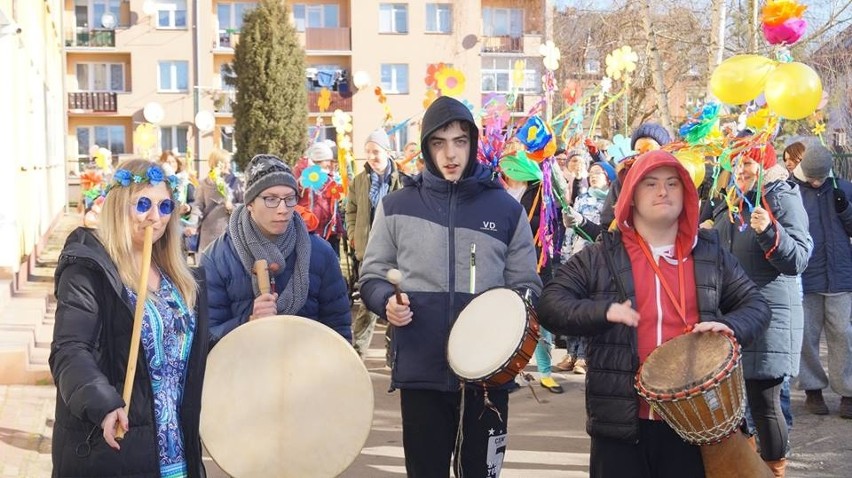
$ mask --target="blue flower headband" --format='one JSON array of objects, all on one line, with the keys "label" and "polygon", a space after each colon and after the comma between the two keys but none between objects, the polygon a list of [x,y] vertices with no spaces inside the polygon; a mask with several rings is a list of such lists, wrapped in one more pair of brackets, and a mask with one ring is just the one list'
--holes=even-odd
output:
[{"label": "blue flower headband", "polygon": [[147,183],[154,187],[164,181],[168,182],[168,186],[173,193],[177,193],[179,186],[179,179],[174,175],[165,176],[162,167],[154,165],[148,168],[145,176],[135,175],[131,171],[124,169],[117,170],[113,176],[112,181],[107,187],[105,193],[106,194],[116,186],[127,187],[132,184]]}]

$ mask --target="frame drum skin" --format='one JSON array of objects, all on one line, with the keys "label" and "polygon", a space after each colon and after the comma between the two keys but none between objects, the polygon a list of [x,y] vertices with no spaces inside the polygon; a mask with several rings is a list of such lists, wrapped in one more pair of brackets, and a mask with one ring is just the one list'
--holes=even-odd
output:
[{"label": "frame drum skin", "polygon": [[374,402],[372,385],[368,372],[352,346],[335,331],[320,323],[303,317],[278,315],[254,320],[243,324],[221,339],[209,354],[202,397],[200,429],[202,441],[219,468],[235,478],[266,476],[287,477],[333,477],[343,473],[359,454],[370,432]]}]

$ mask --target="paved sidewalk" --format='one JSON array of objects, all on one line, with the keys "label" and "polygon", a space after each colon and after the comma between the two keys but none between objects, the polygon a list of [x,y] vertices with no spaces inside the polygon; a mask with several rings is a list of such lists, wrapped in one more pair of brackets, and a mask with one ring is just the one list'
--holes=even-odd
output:
[{"label": "paved sidewalk", "polygon": [[36,386],[10,385],[0,387],[0,477],[17,477],[38,478],[49,477],[51,473],[51,445],[56,389],[52,386]]}]

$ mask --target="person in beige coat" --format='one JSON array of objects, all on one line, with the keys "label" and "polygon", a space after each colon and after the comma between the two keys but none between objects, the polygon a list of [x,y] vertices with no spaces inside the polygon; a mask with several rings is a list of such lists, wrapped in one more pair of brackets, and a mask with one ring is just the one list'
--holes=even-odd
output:
[{"label": "person in beige coat", "polygon": [[236,205],[243,202],[243,187],[240,180],[231,173],[231,157],[229,153],[219,148],[210,153],[208,160],[210,172],[199,184],[192,210],[190,223],[196,226],[186,228],[185,234],[190,235],[197,231],[199,235],[199,243],[198,250],[202,251],[227,229],[230,214],[234,209]]},{"label": "person in beige coat", "polygon": [[[363,170],[354,178],[349,191],[345,214],[346,228],[350,244],[355,253],[358,264],[363,260],[366,247],[377,204],[386,194],[401,188],[400,174],[389,155],[390,143],[387,133],[382,129],[378,129],[369,135],[365,144],[366,163]],[[353,344],[362,360],[371,341],[377,317],[361,303],[357,301],[353,315]]]}]

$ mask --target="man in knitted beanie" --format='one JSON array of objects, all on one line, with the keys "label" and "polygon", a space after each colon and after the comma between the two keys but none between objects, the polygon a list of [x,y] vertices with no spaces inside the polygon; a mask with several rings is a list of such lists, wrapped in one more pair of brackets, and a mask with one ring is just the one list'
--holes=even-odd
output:
[{"label": "man in knitted beanie", "polygon": [[631,149],[640,154],[653,150],[657,150],[671,142],[671,137],[667,130],[661,125],[654,123],[643,123],[634,131],[631,140]]},{"label": "man in knitted beanie", "polygon": [[[803,203],[809,219],[810,232],[814,245],[807,267],[801,277],[803,293],[804,333],[798,387],[806,391],[806,409],[813,414],[826,415],[830,411],[821,393],[828,386],[841,397],[839,414],[843,418],[852,419],[852,330],[848,322],[852,311],[852,214],[849,199],[852,195],[852,183],[844,179],[831,177],[833,158],[831,152],[814,138],[804,143],[805,149],[801,163],[793,170],[793,180],[799,184]],[[820,361],[820,339],[824,328],[828,347],[828,375]]]},{"label": "man in knitted beanie", "polygon": [[[298,185],[290,167],[275,155],[263,154],[254,156],[246,169],[245,203],[237,207],[231,215],[227,230],[204,250],[201,260],[207,280],[211,334],[216,342],[233,329],[249,320],[275,315],[297,315],[323,323],[351,341],[351,316],[346,285],[338,265],[338,259],[328,243],[315,234],[309,234],[301,215],[293,213],[298,201]],[[255,262],[262,258],[269,264],[270,292],[262,293],[253,271]]]},{"label": "man in knitted beanie", "polygon": [[[384,129],[379,128],[369,134],[364,146],[366,160],[363,170],[355,176],[351,184],[346,205],[345,220],[349,246],[354,252],[356,263],[351,273],[356,273],[364,257],[377,205],[385,195],[402,187],[400,175],[395,163],[390,160],[390,140]],[[354,345],[356,350],[363,359],[370,344],[378,316],[372,313],[360,301],[355,304],[353,327]]]}]

